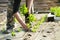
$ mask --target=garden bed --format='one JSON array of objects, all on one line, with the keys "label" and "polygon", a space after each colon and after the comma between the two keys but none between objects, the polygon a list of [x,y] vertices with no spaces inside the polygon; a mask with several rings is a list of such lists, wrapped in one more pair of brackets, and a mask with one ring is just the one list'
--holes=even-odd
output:
[{"label": "garden bed", "polygon": [[[12,36],[10,32],[10,34],[2,34],[0,31],[0,40],[4,40],[8,39],[15,40],[60,40],[59,36],[60,37],[59,33],[60,35],[60,21],[56,21],[58,22],[45,22],[41,24],[37,31],[38,32],[26,32],[22,30],[19,32],[15,32],[15,35],[17,36]],[[35,14],[38,20],[42,19],[40,18],[43,17],[42,15],[46,15],[44,14]],[[18,23],[16,23],[16,27],[15,28],[19,27],[17,26],[21,27],[22,26]],[[16,28],[15,30],[17,30]]]},{"label": "garden bed", "polygon": [[[36,32],[26,32],[22,31],[20,32],[16,32],[16,36],[13,36],[12,38],[11,34],[2,34],[4,35],[0,34],[1,35],[0,38],[2,40],[9,39],[14,40],[18,40],[16,39],[21,40],[60,40],[59,36],[60,38],[60,21],[58,22],[46,22],[41,25],[40,26],[39,30]],[[0,31],[0,33],[1,33],[1,32]],[[20,36],[19,37],[19,35],[20,35]]]}]

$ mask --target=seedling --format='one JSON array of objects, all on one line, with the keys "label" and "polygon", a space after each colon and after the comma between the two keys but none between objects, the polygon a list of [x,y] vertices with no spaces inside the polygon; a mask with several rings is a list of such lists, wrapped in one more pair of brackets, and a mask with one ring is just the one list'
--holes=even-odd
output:
[{"label": "seedling", "polygon": [[40,21],[36,22],[38,23],[34,25],[34,28],[33,26],[31,30],[33,31],[31,32],[36,32],[40,25],[44,22],[45,22],[47,15],[46,15],[42,17]]},{"label": "seedling", "polygon": [[21,28],[19,28],[15,31],[18,32],[22,31],[21,30]]},{"label": "seedling", "polygon": [[53,12],[55,16],[60,17],[60,7],[51,7],[50,10],[52,14]]},{"label": "seedling", "polygon": [[30,28],[30,24],[28,23],[26,24],[28,28]]},{"label": "seedling", "polygon": [[26,4],[23,4],[20,8],[20,13],[24,15],[25,17],[25,15],[28,11],[27,6],[26,8]]},{"label": "seedling", "polygon": [[34,22],[36,19],[37,18],[33,15],[35,14],[30,14],[28,18],[30,22]]},{"label": "seedling", "polygon": [[15,36],[16,35],[14,31],[12,31],[11,34],[13,36]]},{"label": "seedling", "polygon": [[32,32],[36,32],[38,30],[33,28],[32,29],[31,28]]},{"label": "seedling", "polygon": [[58,7],[55,12],[55,16],[60,17],[60,7]]},{"label": "seedling", "polygon": [[50,10],[51,13],[55,13],[56,7],[51,7]]}]

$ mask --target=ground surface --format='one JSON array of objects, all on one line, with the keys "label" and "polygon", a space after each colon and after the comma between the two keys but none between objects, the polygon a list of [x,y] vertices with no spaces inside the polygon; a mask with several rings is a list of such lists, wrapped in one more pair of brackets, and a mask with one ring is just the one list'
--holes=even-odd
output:
[{"label": "ground surface", "polygon": [[[39,30],[36,32],[24,32],[23,30],[20,32],[16,32],[16,36],[12,37],[11,34],[2,34],[0,31],[0,40],[4,40],[8,39],[15,40],[60,40],[60,21],[56,22],[45,22],[41,25],[40,26]],[[37,19],[39,19],[44,15],[46,14],[41,14],[37,15],[39,14],[36,15]],[[16,26],[18,25],[17,23]]]}]

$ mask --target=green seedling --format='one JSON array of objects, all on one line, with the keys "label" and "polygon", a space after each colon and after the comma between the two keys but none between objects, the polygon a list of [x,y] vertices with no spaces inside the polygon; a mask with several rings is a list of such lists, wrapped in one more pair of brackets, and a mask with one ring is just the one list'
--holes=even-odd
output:
[{"label": "green seedling", "polygon": [[52,14],[53,12],[55,16],[60,17],[60,7],[51,7],[50,10]]},{"label": "green seedling", "polygon": [[19,28],[18,27],[17,32],[20,32],[21,30],[21,28]]},{"label": "green seedling", "polygon": [[26,24],[28,28],[30,28],[30,24],[28,23]]},{"label": "green seedling", "polygon": [[39,25],[37,25],[33,27],[33,29],[37,29]]},{"label": "green seedling", "polygon": [[31,28],[32,32],[36,32],[38,30],[33,28],[32,29]]},{"label": "green seedling", "polygon": [[60,17],[60,7],[58,7],[55,12],[55,16]]},{"label": "green seedling", "polygon": [[13,30],[11,33],[12,36],[16,36],[15,32]]},{"label": "green seedling", "polygon": [[26,6],[26,4],[23,4],[20,8],[20,13],[24,15],[28,12],[28,10]]},{"label": "green seedling", "polygon": [[51,7],[50,10],[51,13],[54,13],[57,7]]},{"label": "green seedling", "polygon": [[37,21],[37,24],[34,25],[34,27],[32,27],[32,32],[36,32],[37,30],[43,22],[45,22],[47,15],[43,16],[41,20]]},{"label": "green seedling", "polygon": [[30,22],[32,22],[36,20],[36,17],[32,14],[30,14],[29,17],[28,17]]}]

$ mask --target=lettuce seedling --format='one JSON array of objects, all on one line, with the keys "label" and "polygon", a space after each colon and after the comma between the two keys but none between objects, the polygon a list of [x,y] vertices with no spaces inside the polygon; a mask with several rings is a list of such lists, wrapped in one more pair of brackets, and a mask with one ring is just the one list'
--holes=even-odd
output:
[{"label": "lettuce seedling", "polygon": [[12,31],[11,34],[13,36],[15,36],[16,35],[14,31]]},{"label": "lettuce seedling", "polygon": [[33,15],[35,14],[30,14],[28,18],[30,22],[34,22],[36,19],[37,18]]},{"label": "lettuce seedling", "polygon": [[27,6],[26,8],[26,4],[25,4],[21,6],[20,9],[20,13],[24,15],[25,17],[25,15],[28,11]]},{"label": "lettuce seedling", "polygon": [[57,7],[51,7],[50,10],[51,13],[54,13]]},{"label": "lettuce seedling", "polygon": [[37,30],[44,21],[45,23],[45,21],[47,17],[47,15],[46,15],[42,17],[41,20],[38,21],[37,24],[35,24],[32,28],[32,32],[36,32]]},{"label": "lettuce seedling", "polygon": [[57,7],[56,12],[55,10],[55,15],[56,17],[60,17],[60,7]]},{"label": "lettuce seedling", "polygon": [[17,32],[20,32],[21,30],[21,28],[19,28],[18,27]]},{"label": "lettuce seedling", "polygon": [[29,29],[30,27],[30,23],[28,23],[26,24]]}]

